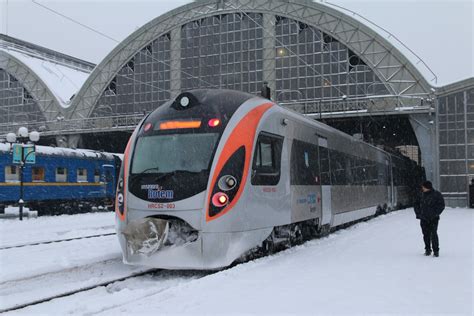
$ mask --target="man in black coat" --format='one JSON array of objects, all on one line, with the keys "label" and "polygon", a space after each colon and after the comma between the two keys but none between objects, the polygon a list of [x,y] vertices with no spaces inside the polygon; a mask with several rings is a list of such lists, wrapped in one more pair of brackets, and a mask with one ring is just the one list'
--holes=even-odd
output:
[{"label": "man in black coat", "polygon": [[433,189],[432,183],[429,181],[425,181],[420,188],[422,192],[415,204],[416,219],[420,219],[420,225],[422,230],[425,247],[425,255],[427,256],[431,255],[432,250],[435,257],[439,257],[439,242],[437,232],[439,217],[445,207],[444,199],[441,193]]}]

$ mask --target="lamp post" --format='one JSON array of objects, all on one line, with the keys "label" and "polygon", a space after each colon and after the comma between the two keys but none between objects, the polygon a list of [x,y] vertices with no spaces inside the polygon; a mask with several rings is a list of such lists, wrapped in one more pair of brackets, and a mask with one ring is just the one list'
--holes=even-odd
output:
[{"label": "lamp post", "polygon": [[[19,206],[19,218],[21,222],[23,219],[23,210],[24,202],[23,197],[24,193],[23,180],[24,167],[28,160],[27,160],[30,155],[35,153],[35,143],[39,141],[40,135],[38,131],[33,131],[29,133],[27,127],[20,127],[18,130],[17,135],[14,133],[8,133],[6,138],[10,145],[16,144],[19,146],[21,153],[20,151],[19,157],[15,157],[15,152],[13,155],[13,161],[15,164],[15,158],[19,158],[17,162],[20,166],[20,194],[18,202]],[[25,146],[28,139],[33,145],[32,150],[28,150],[26,154],[24,149],[31,148],[31,146]]]}]

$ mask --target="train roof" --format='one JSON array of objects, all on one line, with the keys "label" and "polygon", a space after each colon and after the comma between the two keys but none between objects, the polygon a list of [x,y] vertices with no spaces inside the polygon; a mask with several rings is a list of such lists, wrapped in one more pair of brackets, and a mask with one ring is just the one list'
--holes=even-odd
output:
[{"label": "train roof", "polygon": [[[291,109],[286,108],[282,106],[275,102],[276,105],[285,112],[291,115],[295,118],[303,121],[308,123],[313,126],[316,126],[323,131],[335,135],[342,137],[349,141],[361,143],[370,147],[377,151],[382,152],[388,155],[392,155],[394,154],[387,151],[372,144],[363,141],[355,137],[323,123],[305,116],[302,114]],[[320,136],[325,136],[324,134]]]},{"label": "train roof", "polygon": [[[46,155],[66,157],[83,158],[93,158],[113,160],[115,156],[121,159],[121,154],[115,154],[85,149],[75,149],[58,147],[44,146],[36,145],[36,153],[42,155]],[[0,152],[8,152],[12,149],[9,143],[0,143]]]}]

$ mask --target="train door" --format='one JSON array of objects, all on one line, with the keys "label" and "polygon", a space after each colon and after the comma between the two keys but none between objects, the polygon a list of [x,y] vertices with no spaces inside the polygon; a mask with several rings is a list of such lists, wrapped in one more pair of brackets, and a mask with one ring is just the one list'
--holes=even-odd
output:
[{"label": "train door", "polygon": [[319,137],[318,142],[320,166],[321,192],[321,206],[322,212],[321,225],[331,224],[332,217],[331,202],[331,196],[330,173],[329,155],[328,144],[327,139],[323,137]]},{"label": "train door", "polygon": [[114,175],[114,166],[112,165],[103,165],[103,181],[105,185],[106,193],[107,196],[112,195],[114,191],[115,186]]},{"label": "train door", "polygon": [[321,217],[321,193],[318,145],[313,143],[294,139],[292,145],[291,151],[290,176],[292,202],[291,211],[291,222],[298,222],[313,219],[318,220],[318,225]]}]

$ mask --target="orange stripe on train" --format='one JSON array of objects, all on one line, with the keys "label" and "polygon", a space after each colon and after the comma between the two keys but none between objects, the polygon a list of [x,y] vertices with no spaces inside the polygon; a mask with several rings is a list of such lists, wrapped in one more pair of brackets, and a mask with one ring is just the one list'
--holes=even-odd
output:
[{"label": "orange stripe on train", "polygon": [[126,216],[126,205],[127,187],[127,183],[128,165],[130,149],[133,137],[133,135],[132,135],[129,140],[126,147],[124,154],[123,164],[124,168],[123,177],[123,197],[124,195],[123,203],[124,211],[122,215],[120,212],[118,206],[118,199],[116,199],[115,206],[115,210],[117,215],[121,221],[124,221]]},{"label": "orange stripe on train", "polygon": [[226,143],[219,158],[211,183],[210,190],[214,189],[217,178],[225,164],[235,151],[242,146],[245,146],[245,160],[242,180],[238,190],[232,202],[228,205],[219,213],[211,217],[209,214],[209,207],[212,197],[212,192],[210,192],[207,205],[206,218],[206,222],[216,219],[230,211],[235,205],[239,199],[244,189],[250,165],[250,161],[253,150],[253,144],[258,124],[262,116],[269,108],[273,106],[273,103],[265,103],[253,109],[246,114],[233,130]]}]

